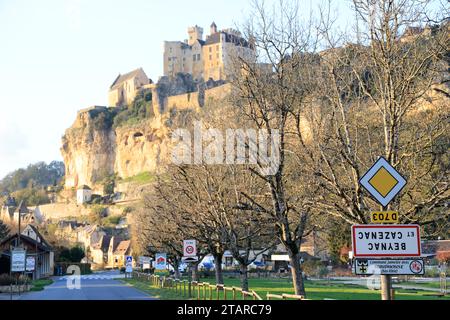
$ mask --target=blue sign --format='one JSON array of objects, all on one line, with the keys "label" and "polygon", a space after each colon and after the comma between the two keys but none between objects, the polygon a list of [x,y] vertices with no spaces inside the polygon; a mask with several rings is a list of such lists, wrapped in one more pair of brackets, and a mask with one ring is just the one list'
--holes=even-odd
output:
[{"label": "blue sign", "polygon": [[131,256],[126,256],[126,264],[132,264],[133,257]]},{"label": "blue sign", "polygon": [[167,254],[165,253],[157,253],[155,257],[155,269],[158,270],[165,270],[167,267]]}]

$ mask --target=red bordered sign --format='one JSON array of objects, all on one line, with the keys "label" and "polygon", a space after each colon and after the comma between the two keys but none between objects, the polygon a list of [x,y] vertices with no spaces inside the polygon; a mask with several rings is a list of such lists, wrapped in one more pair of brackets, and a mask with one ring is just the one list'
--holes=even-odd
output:
[{"label": "red bordered sign", "polygon": [[352,228],[352,244],[354,257],[421,257],[420,233],[420,229],[418,225],[354,225]]},{"label": "red bordered sign", "polygon": [[183,256],[186,257],[193,257],[197,256],[196,241],[197,240],[184,240],[183,243]]}]

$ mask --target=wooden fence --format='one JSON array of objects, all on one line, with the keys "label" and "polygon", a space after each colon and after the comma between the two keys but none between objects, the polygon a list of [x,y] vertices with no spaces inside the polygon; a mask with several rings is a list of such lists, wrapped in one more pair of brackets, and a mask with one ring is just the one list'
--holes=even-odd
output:
[{"label": "wooden fence", "polygon": [[284,294],[284,293],[280,295],[276,294],[273,294],[267,293],[266,298],[267,296],[267,300],[276,299],[283,299],[283,300],[287,299],[302,300],[307,300],[303,297],[305,296],[289,294]]},{"label": "wooden fence", "polygon": [[[203,282],[191,281],[190,286],[188,280],[183,280],[170,277],[149,274],[137,272],[132,273],[133,278],[150,282],[152,286],[159,288],[166,288],[183,297],[189,298],[189,286],[191,293],[190,297],[199,300],[226,300],[230,299],[235,300],[239,299],[244,300],[264,300],[253,290],[249,291],[245,291],[237,287],[228,287],[222,284],[211,284],[207,282]],[[283,299],[306,300],[303,296],[290,294],[280,294],[282,295],[266,293],[267,300],[276,299]]]}]

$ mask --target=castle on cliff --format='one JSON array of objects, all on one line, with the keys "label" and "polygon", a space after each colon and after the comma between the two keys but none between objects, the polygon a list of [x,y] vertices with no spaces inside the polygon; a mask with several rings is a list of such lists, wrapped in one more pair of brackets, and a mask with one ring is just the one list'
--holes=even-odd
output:
[{"label": "castle on cliff", "polygon": [[250,57],[254,55],[255,49],[253,44],[242,37],[239,31],[231,29],[218,30],[217,25],[213,22],[210,27],[210,33],[203,41],[203,28],[196,25],[188,28],[188,34],[189,38],[183,42],[179,41],[164,41],[164,75],[172,77],[179,73],[186,73],[191,74],[196,81],[203,79],[204,81],[213,80],[226,80],[232,56],[237,55],[246,57]]},{"label": "castle on cliff", "polygon": [[[210,27],[210,33],[203,41],[203,28],[196,25],[188,28],[188,39],[181,41],[164,41],[164,75],[159,82],[165,83],[167,88],[167,82],[179,82],[180,75],[189,75],[196,88],[192,90],[176,90],[162,95],[158,85],[153,83],[141,67],[123,75],[119,74],[110,87],[108,99],[109,106],[125,106],[131,104],[140,91],[147,89],[153,91],[153,99],[160,98],[156,103],[161,112],[165,108],[166,102],[163,97],[185,94],[215,87],[224,83],[229,77],[229,70],[232,64],[232,58],[237,56],[247,58],[255,56],[255,47],[251,42],[244,39],[239,31],[231,29],[218,30],[217,25],[213,22]],[[194,102],[195,105],[203,103]],[[206,83],[201,89],[202,83]],[[184,101],[191,105],[190,101]]]}]

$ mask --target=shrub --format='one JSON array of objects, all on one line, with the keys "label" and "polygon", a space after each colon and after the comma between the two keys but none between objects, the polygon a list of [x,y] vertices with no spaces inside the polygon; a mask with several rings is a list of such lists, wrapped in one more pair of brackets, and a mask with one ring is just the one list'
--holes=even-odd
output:
[{"label": "shrub", "polygon": [[102,202],[102,197],[100,195],[94,194],[91,196],[91,200],[90,203],[93,204],[101,204]]},{"label": "shrub", "polygon": [[89,215],[89,221],[92,223],[101,223],[102,218],[106,217],[107,215],[107,208],[103,206],[97,205],[95,205],[91,210],[90,214]]},{"label": "shrub", "polygon": [[317,274],[317,269],[323,264],[318,260],[307,260],[302,264],[302,268],[305,273],[309,276],[312,276]]},{"label": "shrub", "polygon": [[14,276],[10,276],[9,274],[1,274],[0,277],[0,286],[14,285],[19,284],[24,284],[29,281],[28,277],[23,275],[20,275],[18,278]]},{"label": "shrub", "polygon": [[317,268],[316,271],[317,276],[319,276],[321,278],[327,276],[329,272],[328,268],[324,266],[321,266]]},{"label": "shrub", "polygon": [[440,272],[438,268],[436,267],[426,267],[425,270],[425,277],[438,277],[440,276]]},{"label": "shrub", "polygon": [[46,204],[50,203],[50,200],[46,192],[43,188],[37,187],[30,187],[13,192],[12,195],[16,200],[18,204],[21,200],[25,201],[28,205],[32,206]]},{"label": "shrub", "polygon": [[93,121],[93,125],[96,130],[108,130],[112,127],[114,119],[115,115],[116,117],[116,112],[115,108],[109,108],[105,110],[101,109],[94,109],[89,111],[89,115]]},{"label": "shrub", "polygon": [[59,254],[58,259],[59,262],[79,263],[85,256],[84,250],[80,247],[74,247],[70,249],[66,248],[62,248],[62,249]]},{"label": "shrub", "polygon": [[123,209],[123,214],[131,213],[134,209],[132,208],[134,207],[130,207],[128,206]]},{"label": "shrub", "polygon": [[319,260],[308,260],[302,264],[303,271],[305,272],[307,276],[324,277],[329,273],[329,271],[327,267]]},{"label": "shrub", "polygon": [[107,226],[114,226],[118,225],[122,217],[120,216],[111,216],[104,218],[102,221],[102,225]]},{"label": "shrub", "polygon": [[122,109],[120,111],[115,117],[113,123],[113,127],[116,128],[125,125],[131,125],[139,122],[147,118],[154,116],[153,111],[151,99],[152,99],[151,91],[147,90],[142,90],[136,97],[132,104],[128,108]]},{"label": "shrub", "polygon": [[114,189],[116,184],[115,182],[116,178],[116,175],[108,175],[103,181],[103,191],[104,195],[110,195],[114,193]]}]

